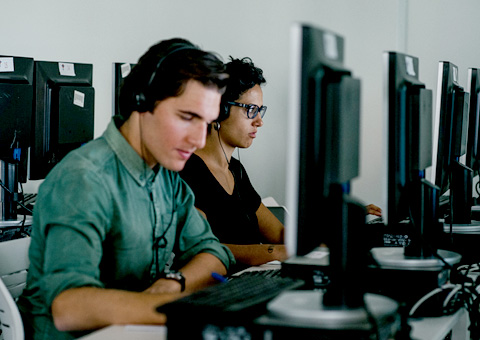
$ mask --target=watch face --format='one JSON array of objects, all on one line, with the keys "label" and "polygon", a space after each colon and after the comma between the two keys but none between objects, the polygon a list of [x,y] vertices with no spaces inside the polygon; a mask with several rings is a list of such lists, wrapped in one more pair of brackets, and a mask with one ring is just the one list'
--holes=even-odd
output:
[{"label": "watch face", "polygon": [[180,272],[167,272],[169,273],[165,273],[165,278],[174,280],[180,283],[182,293],[185,289],[185,279],[182,273]]},{"label": "watch face", "polygon": [[171,272],[166,274],[166,278],[178,280],[181,280],[183,278],[182,274],[181,274],[177,272]]}]

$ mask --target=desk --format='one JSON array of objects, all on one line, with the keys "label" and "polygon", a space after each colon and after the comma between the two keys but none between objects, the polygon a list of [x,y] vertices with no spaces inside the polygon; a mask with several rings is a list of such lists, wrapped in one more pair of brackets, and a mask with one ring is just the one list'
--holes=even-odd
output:
[{"label": "desk", "polygon": [[[452,340],[465,340],[469,339],[469,334],[467,329],[468,325],[468,313],[463,309],[450,316],[439,317],[435,318],[424,318],[410,321],[409,323],[412,328],[411,335],[412,339],[419,340],[442,340],[452,331]],[[121,325],[113,325],[94,332],[89,335],[80,338],[77,340],[129,340],[133,339],[138,340],[163,340],[167,339],[167,330],[165,326]]]},{"label": "desk", "polygon": [[[409,320],[409,325],[412,327],[411,334],[412,339],[419,340],[442,340],[452,331],[452,340],[464,340],[469,339],[468,326],[468,313],[463,308],[454,314],[449,316],[414,319]],[[165,326],[119,325],[113,325],[92,333],[79,339],[84,340],[128,340],[132,339],[139,340],[162,340],[167,339],[167,330]],[[275,262],[256,267],[250,267],[244,271],[250,271],[280,268],[279,264]]]},{"label": "desk", "polygon": [[409,324],[412,328],[411,335],[412,339],[425,340],[443,340],[452,330],[452,340],[466,340],[470,338],[468,328],[469,321],[467,311],[462,308],[454,314],[449,316],[435,317],[418,319],[409,321]]},{"label": "desk", "polygon": [[121,339],[129,340],[133,339],[138,340],[162,340],[167,339],[167,331],[165,326],[134,325],[112,325],[77,339],[80,340],[123,340]]}]

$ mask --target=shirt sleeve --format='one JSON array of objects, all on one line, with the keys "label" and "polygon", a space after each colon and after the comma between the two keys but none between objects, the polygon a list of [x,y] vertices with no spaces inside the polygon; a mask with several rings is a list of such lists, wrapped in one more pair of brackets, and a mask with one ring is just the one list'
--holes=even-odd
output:
[{"label": "shirt sleeve", "polygon": [[45,243],[43,268],[38,268],[43,274],[38,284],[44,296],[47,305],[50,306],[57,295],[63,291],[70,288],[85,286],[103,287],[100,277],[99,265],[102,257],[102,241],[105,237],[108,216],[106,202],[109,202],[107,190],[101,190],[102,185],[92,176],[78,176],[70,175],[64,175],[53,183],[46,183],[36,204],[34,221],[39,227],[35,232],[43,233],[42,237]]}]

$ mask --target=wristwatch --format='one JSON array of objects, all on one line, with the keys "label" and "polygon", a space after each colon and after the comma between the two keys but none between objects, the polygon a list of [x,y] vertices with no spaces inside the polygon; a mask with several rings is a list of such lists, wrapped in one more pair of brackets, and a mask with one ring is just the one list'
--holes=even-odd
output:
[{"label": "wristwatch", "polygon": [[185,278],[181,272],[177,271],[168,271],[170,272],[165,272],[163,278],[165,279],[174,280],[180,283],[181,287],[181,291],[182,293],[185,289]]}]

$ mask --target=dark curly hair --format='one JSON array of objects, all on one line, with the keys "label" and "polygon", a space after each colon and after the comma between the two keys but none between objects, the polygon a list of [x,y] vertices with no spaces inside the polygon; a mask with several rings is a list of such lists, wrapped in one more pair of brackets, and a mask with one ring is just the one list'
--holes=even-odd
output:
[{"label": "dark curly hair", "polygon": [[226,103],[230,101],[235,101],[243,94],[256,85],[262,85],[266,83],[266,79],[264,78],[262,69],[256,67],[250,58],[246,57],[239,59],[235,59],[230,56],[230,61],[225,64],[227,74],[229,75],[227,82],[227,87],[222,97],[220,112],[217,122],[220,122],[228,118],[229,114],[229,105]]},{"label": "dark curly hair", "polygon": [[216,87],[223,94],[228,76],[226,72],[224,63],[214,54],[202,50],[187,40],[178,38],[164,40],[153,46],[141,57],[130,73],[125,79],[120,91],[119,104],[120,116],[115,117],[117,126],[119,126],[128,119],[133,111],[144,112],[148,111],[152,112],[158,102],[167,98],[181,95],[187,82],[191,79],[199,81],[204,85]]}]

